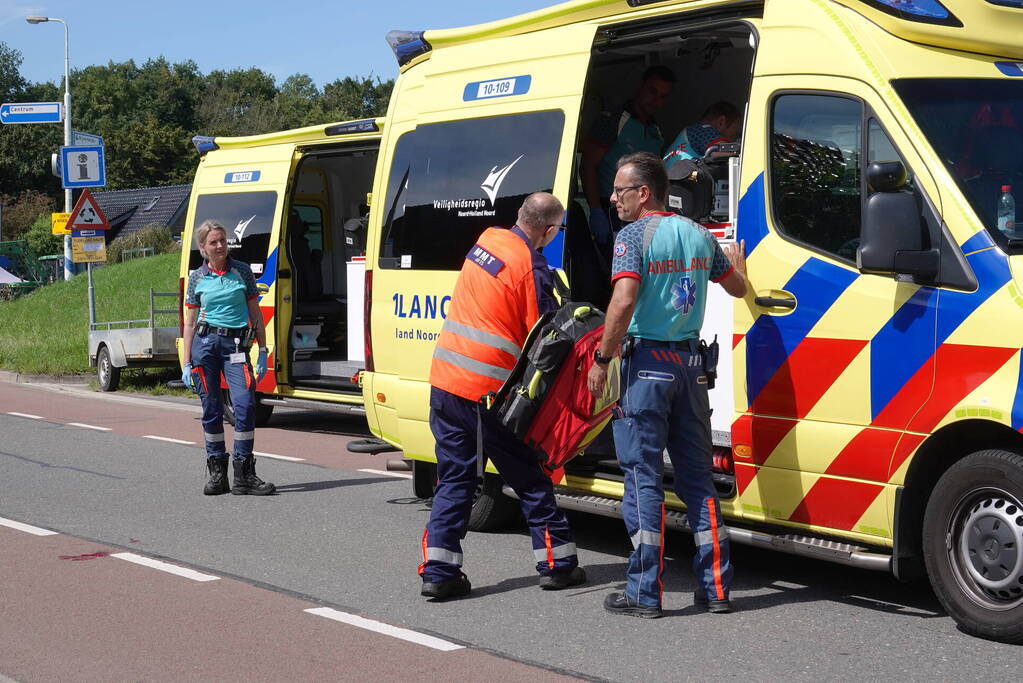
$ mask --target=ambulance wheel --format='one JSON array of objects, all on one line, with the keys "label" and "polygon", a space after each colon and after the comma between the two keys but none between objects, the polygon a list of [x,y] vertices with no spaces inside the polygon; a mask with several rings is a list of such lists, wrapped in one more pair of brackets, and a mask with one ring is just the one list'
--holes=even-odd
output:
[{"label": "ambulance wheel", "polygon": [[[262,395],[257,393],[255,396],[256,403],[255,408],[255,427],[265,427],[268,423],[272,415],[274,407],[273,405],[265,405],[260,400]],[[226,419],[231,426],[235,425],[236,419],[231,399],[229,390],[223,387],[222,392],[222,400],[224,408],[224,415]]]},{"label": "ambulance wheel", "polygon": [[971,454],[956,463],[943,474],[931,494],[925,514],[923,529],[923,546],[926,566],[934,592],[945,609],[963,631],[975,636],[1008,643],[1023,643],[1023,456],[1000,450],[986,450]]},{"label": "ambulance wheel", "polygon": [[417,460],[412,460],[412,475],[413,495],[417,498],[424,499],[428,499],[433,496],[436,482],[437,472],[435,463]]},{"label": "ambulance wheel", "polygon": [[101,346],[97,354],[97,374],[99,385],[102,391],[107,392],[117,391],[119,384],[121,369],[113,366],[108,348],[105,346]]},{"label": "ambulance wheel", "polygon": [[486,474],[482,483],[478,484],[474,497],[468,525],[470,531],[495,531],[507,527],[520,513],[519,502],[502,493],[503,481],[498,475]]}]

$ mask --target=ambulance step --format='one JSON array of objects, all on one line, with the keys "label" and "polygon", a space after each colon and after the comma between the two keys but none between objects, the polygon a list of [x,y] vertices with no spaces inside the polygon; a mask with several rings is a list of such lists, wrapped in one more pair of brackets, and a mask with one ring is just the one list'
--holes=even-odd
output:
[{"label": "ambulance step", "polygon": [[[891,571],[891,555],[865,547],[841,541],[794,533],[775,534],[730,526],[729,535],[733,542],[837,563],[871,570]],[[618,518],[622,517],[622,502],[617,499],[568,491],[561,487],[555,487],[555,495],[559,506],[565,509]],[[665,523],[667,527],[691,533],[686,514],[676,510],[665,510]],[[504,485],[503,492],[513,498],[518,498],[510,487]]]},{"label": "ambulance step", "polygon": [[365,409],[363,405],[340,403],[302,399],[279,397],[259,396],[259,402],[266,405],[272,405],[340,413],[358,415],[365,415]]}]

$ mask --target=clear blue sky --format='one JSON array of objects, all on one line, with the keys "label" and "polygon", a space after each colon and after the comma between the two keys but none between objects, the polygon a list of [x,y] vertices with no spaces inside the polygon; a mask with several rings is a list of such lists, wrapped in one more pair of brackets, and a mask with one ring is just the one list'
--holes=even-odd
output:
[{"label": "clear blue sky", "polygon": [[384,37],[389,30],[447,28],[486,22],[557,4],[558,0],[344,0],[301,2],[270,0],[227,1],[223,0],[94,0],[0,0],[0,40],[23,54],[22,75],[29,80],[59,82],[63,75],[63,27],[57,23],[30,25],[23,20],[27,15],[45,15],[66,20],[70,30],[70,57],[72,69],[133,59],[138,63],[163,55],[172,63],[192,58],[204,74],[216,69],[257,67],[275,76],[278,84],[293,73],[307,73],[320,86],[344,76],[378,76],[384,80],[397,76],[397,65]]}]

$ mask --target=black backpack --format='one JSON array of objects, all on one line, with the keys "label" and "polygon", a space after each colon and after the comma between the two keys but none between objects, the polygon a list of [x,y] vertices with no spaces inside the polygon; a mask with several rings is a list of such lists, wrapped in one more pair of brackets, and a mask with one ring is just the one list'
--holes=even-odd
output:
[{"label": "black backpack", "polygon": [[668,180],[668,210],[698,222],[710,215],[713,206],[715,181],[711,170],[702,159],[684,159],[675,163],[667,170]]}]

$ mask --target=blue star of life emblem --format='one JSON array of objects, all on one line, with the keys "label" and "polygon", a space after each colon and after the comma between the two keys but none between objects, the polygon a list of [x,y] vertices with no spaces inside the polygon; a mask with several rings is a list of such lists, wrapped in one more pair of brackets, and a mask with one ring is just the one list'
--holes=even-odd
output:
[{"label": "blue star of life emblem", "polygon": [[682,277],[677,284],[672,285],[671,291],[672,295],[672,306],[686,315],[696,304],[696,287],[692,279],[688,277]]}]

